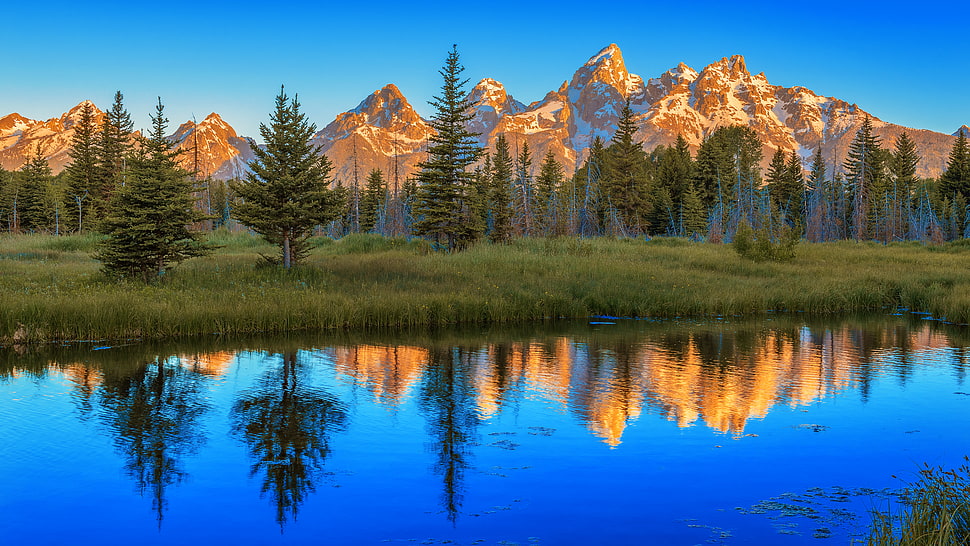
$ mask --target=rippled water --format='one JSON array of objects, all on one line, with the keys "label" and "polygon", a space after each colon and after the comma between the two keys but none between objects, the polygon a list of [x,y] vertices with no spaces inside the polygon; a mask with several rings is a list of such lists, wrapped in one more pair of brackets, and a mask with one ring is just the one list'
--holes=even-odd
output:
[{"label": "rippled water", "polygon": [[881,317],[812,323],[783,317],[758,323],[602,320],[534,326],[379,335],[231,340],[216,338],[177,345],[84,346],[0,351],[0,544],[228,544],[846,544],[865,529],[868,509],[891,504],[921,463],[956,465],[970,450],[970,385],[965,384],[970,336],[967,330],[909,317]]}]

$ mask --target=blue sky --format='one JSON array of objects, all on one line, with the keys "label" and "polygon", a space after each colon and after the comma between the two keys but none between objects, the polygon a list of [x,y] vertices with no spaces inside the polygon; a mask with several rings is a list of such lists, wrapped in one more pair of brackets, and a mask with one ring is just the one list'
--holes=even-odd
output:
[{"label": "blue sky", "polygon": [[970,10],[959,2],[919,1],[906,8],[882,2],[840,2],[835,8],[823,2],[594,2],[450,3],[448,8],[434,4],[373,1],[338,6],[320,2],[193,2],[178,1],[150,4],[94,1],[88,2],[19,2],[4,7],[2,39],[6,53],[0,79],[0,116],[15,111],[33,119],[53,118],[87,97],[103,108],[120,88],[137,127],[146,127],[157,95],[165,103],[172,130],[183,121],[217,111],[243,135],[256,136],[259,123],[265,121],[281,84],[299,96],[305,112],[321,128],[387,82],[396,84],[422,116],[431,114],[427,102],[441,84],[437,71],[452,43],[457,43],[471,85],[484,76],[500,80],[514,97],[526,103],[540,99],[604,46],[617,42],[631,71],[649,79],[682,61],[698,70],[724,56],[743,54],[752,73],[764,72],[773,85],[801,85],[858,105],[886,121],[949,133],[970,122]]}]

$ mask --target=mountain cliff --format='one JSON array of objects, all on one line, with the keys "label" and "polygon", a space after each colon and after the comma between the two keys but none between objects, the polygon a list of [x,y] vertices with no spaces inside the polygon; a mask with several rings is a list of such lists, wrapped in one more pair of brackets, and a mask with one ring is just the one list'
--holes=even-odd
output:
[{"label": "mountain cliff", "polygon": [[[472,117],[467,126],[488,147],[503,132],[515,149],[527,141],[537,162],[550,150],[569,172],[581,165],[594,138],[611,139],[625,101],[629,100],[645,150],[674,142],[680,133],[694,149],[719,126],[742,125],[753,128],[764,141],[765,166],[776,149],[797,152],[807,163],[817,147],[831,170],[842,165],[853,137],[867,115],[872,119],[874,133],[889,149],[904,130],[915,140],[922,157],[917,174],[928,177],[940,175],[955,136],[921,129],[912,129],[886,122],[843,100],[820,95],[805,87],[772,86],[764,73],[752,74],[740,54],[723,58],[698,71],[682,63],[647,81],[628,70],[620,48],[612,43],[587,60],[568,80],[528,106],[512,97],[501,83],[486,77],[473,87],[466,98]],[[335,164],[335,176],[346,185],[364,181],[370,169],[381,168],[393,187],[415,171],[434,129],[416,111],[396,86],[390,83],[365,98],[355,109],[343,113],[312,137]],[[253,153],[246,138],[238,136],[229,124],[213,113],[200,123],[186,122],[170,137],[183,151],[182,164],[190,169],[197,165],[201,174],[225,179],[243,173]],[[0,119],[0,165],[7,169],[18,169],[35,150],[48,157],[55,172],[63,170],[80,105],[59,117],[43,121],[32,120],[15,113]]]}]

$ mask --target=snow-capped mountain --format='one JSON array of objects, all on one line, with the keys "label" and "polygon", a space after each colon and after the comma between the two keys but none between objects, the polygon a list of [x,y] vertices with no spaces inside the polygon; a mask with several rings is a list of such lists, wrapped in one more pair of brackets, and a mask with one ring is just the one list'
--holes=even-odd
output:
[{"label": "snow-capped mountain", "polygon": [[[765,143],[764,156],[765,167],[776,149],[798,152],[807,163],[818,146],[830,168],[841,166],[853,137],[867,114],[872,120],[875,133],[888,148],[904,130],[917,142],[923,159],[919,167],[920,176],[937,176],[942,170],[953,139],[950,135],[900,126],[882,121],[849,102],[819,95],[804,86],[786,87],[772,85],[763,73],[751,74],[742,55],[728,56],[697,71],[682,63],[649,81],[629,72],[619,47],[612,43],[589,59],[570,78],[540,100],[525,106],[511,98],[502,84],[490,79],[481,80],[468,95],[473,117],[468,126],[488,146],[503,132],[515,148],[527,141],[537,161],[550,149],[569,171],[581,165],[594,136],[607,141],[613,136],[625,99],[630,101],[645,149],[674,142],[679,133],[695,148],[718,127],[743,124],[757,131]],[[371,142],[386,142],[393,137],[369,119],[389,115],[373,110],[378,106],[407,105],[408,114],[424,134],[429,130],[425,122],[420,122],[402,96],[396,101],[375,101],[371,96],[353,111],[343,114],[316,137],[326,150],[345,150],[332,156],[342,177],[351,170],[345,163],[348,136],[356,133],[358,173],[387,164],[387,158],[371,154]],[[367,134],[367,153],[361,154],[362,135]],[[338,123],[340,131],[330,129]]]},{"label": "snow-capped mountain", "polygon": [[217,179],[226,179],[243,176],[247,169],[246,164],[253,159],[253,154],[248,140],[238,136],[233,128],[216,113],[211,113],[201,122],[197,124],[192,121],[188,121],[179,126],[175,133],[168,138],[176,144],[176,148],[182,151],[178,159],[181,165],[189,171],[198,171],[199,178],[211,177]]},{"label": "snow-capped mountain", "polygon": [[[96,126],[102,122],[104,113],[89,101],[83,101],[61,116],[44,121],[32,120],[15,113],[0,118],[0,164],[6,170],[17,170],[38,151],[47,159],[54,173],[59,173],[70,161],[69,153],[74,133],[74,125],[78,122],[83,104],[90,103],[94,109],[94,121]],[[226,179],[243,174],[246,169],[246,163],[254,157],[247,139],[238,136],[233,128],[217,114],[213,113],[197,125],[191,121],[183,123],[169,139],[183,152],[179,157],[179,163],[190,171],[198,164],[199,176]],[[194,152],[197,146],[198,155]]]},{"label": "snow-capped mountain", "polygon": [[417,113],[395,85],[388,84],[365,98],[356,108],[338,115],[336,119],[314,135],[313,143],[319,146],[334,164],[336,178],[346,185],[353,184],[356,176],[357,183],[362,185],[371,169],[381,169],[390,185],[402,184],[409,173],[414,172],[417,163],[423,159],[428,137],[433,134],[433,129]]},{"label": "snow-capped mountain", "polygon": [[[471,89],[466,99],[471,106],[469,127],[487,147],[503,132],[515,150],[527,141],[537,163],[550,150],[569,172],[581,165],[595,136],[608,141],[615,131],[623,104],[629,99],[645,150],[674,142],[680,133],[694,149],[718,127],[741,124],[752,128],[763,138],[765,166],[776,149],[798,152],[807,162],[819,146],[830,169],[841,166],[853,137],[868,114],[884,146],[890,147],[904,130],[916,142],[922,157],[917,174],[937,177],[943,169],[955,136],[926,130],[910,129],[880,120],[855,105],[836,98],[822,96],[803,86],[784,87],[771,84],[763,73],[751,74],[742,55],[722,58],[698,71],[682,63],[648,80],[629,72],[619,47],[612,43],[585,62],[571,77],[539,100],[527,105],[513,98],[501,83],[486,77]],[[380,168],[391,183],[402,183],[425,157],[427,140],[434,130],[415,110],[395,85],[389,84],[366,97],[355,109],[342,113],[312,138],[335,164],[335,175],[343,184],[362,183],[371,169]],[[182,164],[190,169],[198,162],[200,173],[222,179],[242,174],[253,155],[247,141],[215,113],[198,124],[186,122],[170,137],[183,151]],[[56,173],[69,161],[68,151],[81,104],[59,117],[37,122],[14,113],[0,119],[0,165],[7,169],[18,169],[36,149],[49,159]]]},{"label": "snow-capped mountain", "polygon": [[[38,152],[46,158],[56,174],[70,162],[69,151],[74,132],[74,126],[79,120],[82,107],[91,101],[83,101],[59,117],[42,121],[29,119],[17,113],[12,113],[0,119],[0,166],[8,170],[15,170],[21,167],[27,160]],[[95,123],[100,123],[103,116],[101,111],[94,107]]]}]

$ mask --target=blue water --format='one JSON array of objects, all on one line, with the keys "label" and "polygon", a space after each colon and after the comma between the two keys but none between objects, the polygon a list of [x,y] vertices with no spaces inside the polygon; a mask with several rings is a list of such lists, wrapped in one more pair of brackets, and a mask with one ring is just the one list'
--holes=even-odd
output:
[{"label": "blue water", "polygon": [[4,349],[0,354],[0,544],[738,544],[847,544],[865,531],[868,509],[890,506],[923,463],[955,467],[970,450],[970,386],[965,383],[970,335],[963,329],[897,316],[811,323],[777,316],[768,322],[695,321],[649,322],[615,319],[616,324],[560,323],[530,327],[258,340],[207,339],[172,345],[135,344],[93,351],[94,346]]}]

